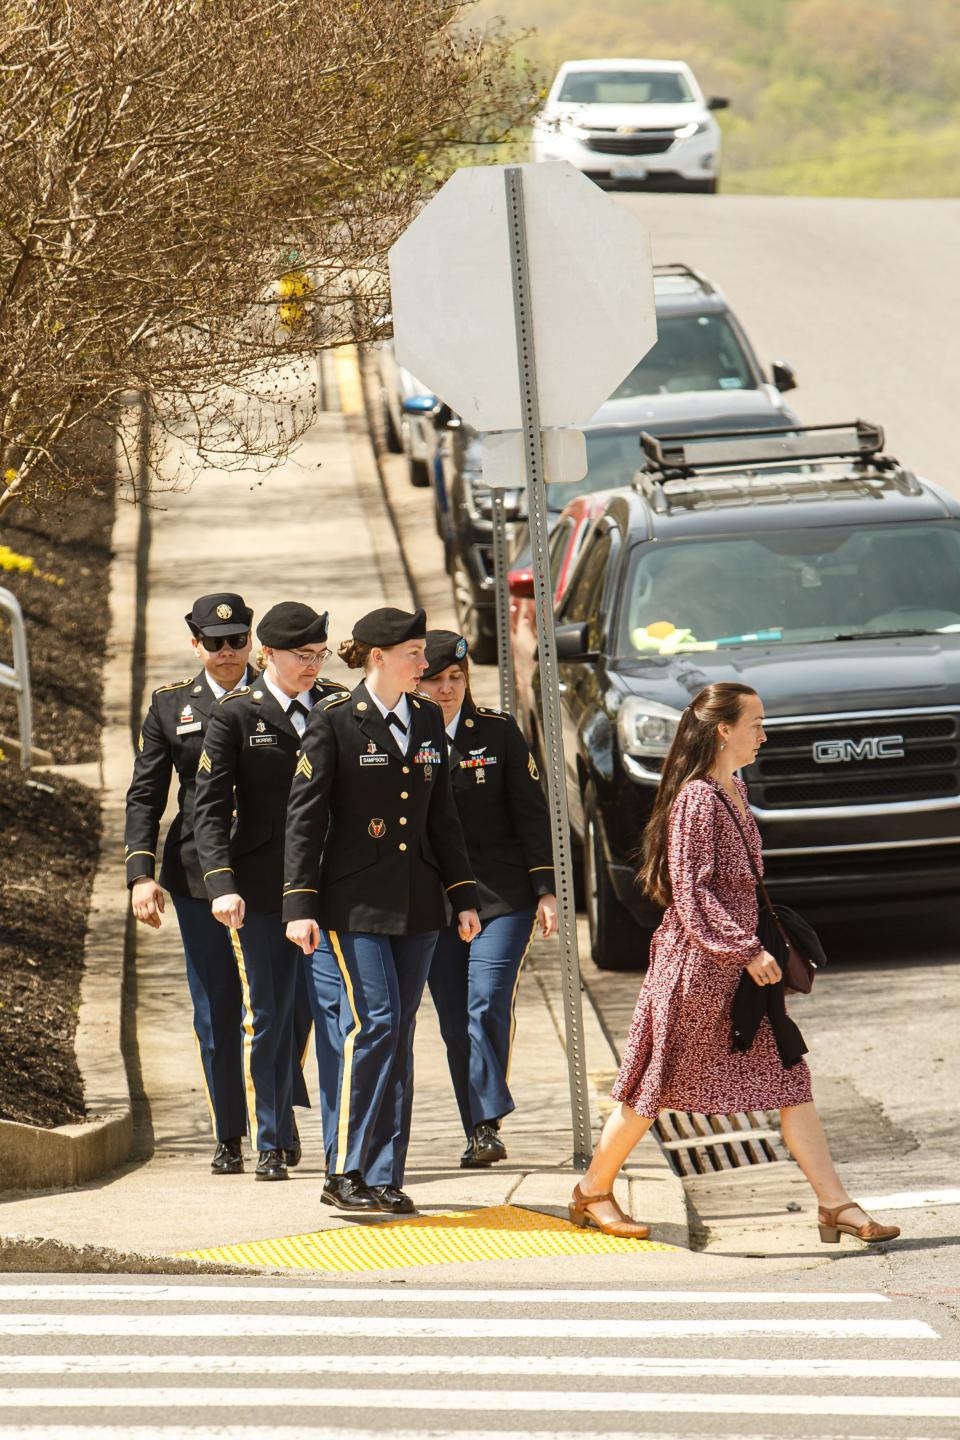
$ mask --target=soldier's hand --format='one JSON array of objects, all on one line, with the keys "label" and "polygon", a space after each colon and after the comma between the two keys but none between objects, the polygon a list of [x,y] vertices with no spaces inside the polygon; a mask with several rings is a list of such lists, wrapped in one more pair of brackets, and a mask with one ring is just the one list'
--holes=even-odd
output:
[{"label": "soldier's hand", "polygon": [[152,878],[142,877],[133,883],[131,895],[132,910],[137,921],[158,930],[161,925],[161,916],[164,910],[164,898],[162,889]]},{"label": "soldier's hand", "polygon": [[481,924],[476,910],[466,910],[458,913],[458,932],[461,939],[467,944],[481,932]]},{"label": "soldier's hand", "polygon": [[543,937],[547,938],[558,931],[558,920],[557,903],[555,895],[542,895],[540,899],[537,911],[537,920],[540,926]]},{"label": "soldier's hand", "polygon": [[318,948],[320,941],[319,926],[315,920],[307,919],[289,921],[286,926],[286,935],[288,940],[301,948],[306,955],[310,955]]},{"label": "soldier's hand", "polygon": [[245,910],[245,903],[242,897],[237,893],[231,893],[226,895],[219,897],[212,902],[212,915],[221,923],[229,929],[239,929],[243,925]]}]

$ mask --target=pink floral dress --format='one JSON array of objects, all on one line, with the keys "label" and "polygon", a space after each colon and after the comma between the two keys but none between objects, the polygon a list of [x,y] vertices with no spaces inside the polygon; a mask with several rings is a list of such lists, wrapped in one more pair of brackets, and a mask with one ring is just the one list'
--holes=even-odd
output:
[{"label": "pink floral dress", "polygon": [[[765,1016],[750,1051],[742,1055],[730,1049],[731,1006],[744,967],[759,953],[755,883],[741,835],[714,781],[702,779],[686,783],[674,802],[669,823],[668,861],[674,899],[652,941],[649,969],[640,991],[621,1066],[612,1094],[642,1116],[654,1117],[665,1108],[709,1114],[726,1114],[799,1105],[812,1100],[810,1073],[804,1060],[786,1070],[780,1059],[769,1020]],[[755,861],[762,871],[761,840],[748,805],[745,828]],[[746,804],[746,785],[736,780]]]}]

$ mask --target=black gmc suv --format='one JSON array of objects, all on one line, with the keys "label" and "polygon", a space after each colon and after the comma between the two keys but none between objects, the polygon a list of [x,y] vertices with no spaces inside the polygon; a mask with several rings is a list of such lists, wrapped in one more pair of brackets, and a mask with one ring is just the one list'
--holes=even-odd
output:
[{"label": "black gmc suv", "polygon": [[580,846],[594,960],[605,969],[642,965],[658,916],[633,883],[638,845],[680,711],[705,683],[734,679],[754,686],[765,702],[768,740],[744,776],[764,836],[766,870],[774,895],[820,917],[897,906],[960,889],[960,502],[885,456],[880,428],[860,422],[847,426],[642,439],[643,463],[631,488],[610,499],[586,541],[557,619],[567,789],[573,833]]}]

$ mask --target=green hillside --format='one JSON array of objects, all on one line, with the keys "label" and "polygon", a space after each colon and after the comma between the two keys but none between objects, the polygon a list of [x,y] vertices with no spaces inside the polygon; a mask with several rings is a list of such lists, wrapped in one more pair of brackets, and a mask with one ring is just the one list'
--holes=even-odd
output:
[{"label": "green hillside", "polygon": [[686,59],[706,92],[729,96],[733,106],[721,116],[726,141],[722,188],[728,192],[876,196],[960,196],[960,0],[607,0],[601,5],[571,0],[482,0],[472,14],[480,21],[501,14],[511,28],[535,30],[520,46],[548,83],[558,62],[566,58],[633,56]]}]

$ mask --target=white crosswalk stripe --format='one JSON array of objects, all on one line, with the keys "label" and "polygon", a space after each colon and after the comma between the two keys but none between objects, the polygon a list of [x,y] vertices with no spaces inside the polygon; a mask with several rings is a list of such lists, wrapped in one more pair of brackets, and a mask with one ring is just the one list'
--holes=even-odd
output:
[{"label": "white crosswalk stripe", "polygon": [[960,1358],[945,1354],[941,1336],[907,1301],[875,1292],[564,1289],[473,1290],[468,1288],[168,1281],[0,1282],[0,1440],[251,1440],[270,1432],[273,1414],[303,1440],[394,1440],[624,1440],[626,1436],[657,1440],[763,1440],[815,1433],[818,1440],[937,1440],[957,1433],[960,1420]]}]

